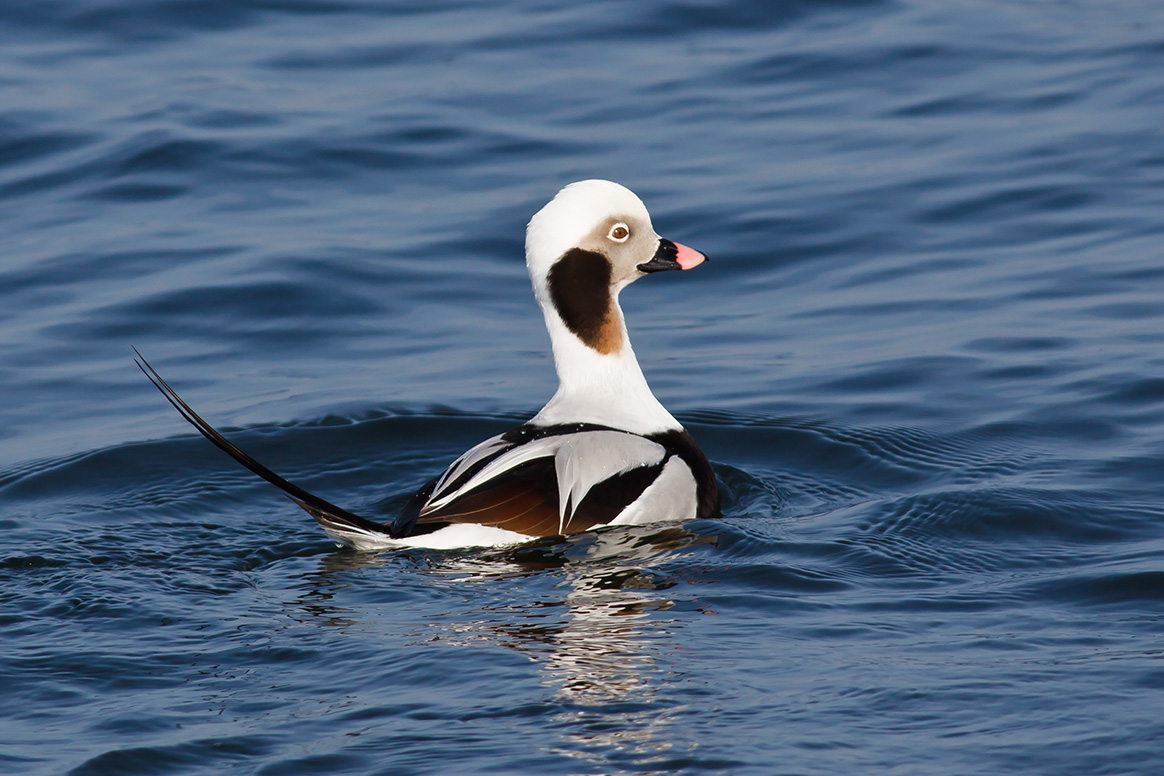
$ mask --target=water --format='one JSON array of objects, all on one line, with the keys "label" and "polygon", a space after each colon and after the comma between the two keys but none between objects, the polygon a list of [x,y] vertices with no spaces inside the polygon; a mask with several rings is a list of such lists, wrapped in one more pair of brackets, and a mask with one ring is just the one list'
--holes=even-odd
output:
[{"label": "water", "polygon": [[[517,774],[1156,774],[1164,771],[1164,485],[1164,8],[1157,3],[1041,2],[555,3],[68,0],[0,6],[0,498],[0,770],[16,774]],[[464,448],[531,415],[555,388],[547,341],[520,257],[525,220],[565,182],[595,175],[625,182],[646,200],[660,232],[713,256],[699,271],[645,279],[622,295],[637,352],[658,397],[688,425],[718,468],[725,519],[546,541],[507,551],[358,553],[334,548],[304,513],[193,434],[132,365],[136,344],[193,406],[271,468],[345,507],[385,516]]]}]

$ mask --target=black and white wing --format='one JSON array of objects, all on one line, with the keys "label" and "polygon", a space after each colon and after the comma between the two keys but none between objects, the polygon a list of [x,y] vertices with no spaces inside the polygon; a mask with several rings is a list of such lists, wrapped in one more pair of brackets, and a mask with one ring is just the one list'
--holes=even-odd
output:
[{"label": "black and white wing", "polygon": [[685,519],[697,517],[697,484],[687,462],[666,442],[627,432],[588,424],[539,428],[527,426],[485,441],[465,454],[425,490],[424,500],[404,510],[393,528],[394,534],[423,533],[457,522],[491,526],[531,536],[547,536],[580,532],[599,525]]}]

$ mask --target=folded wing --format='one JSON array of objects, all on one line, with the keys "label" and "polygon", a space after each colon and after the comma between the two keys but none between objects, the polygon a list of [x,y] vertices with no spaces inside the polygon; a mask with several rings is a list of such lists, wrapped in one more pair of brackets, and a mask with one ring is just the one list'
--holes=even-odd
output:
[{"label": "folded wing", "polygon": [[638,435],[600,427],[574,427],[580,430],[536,429],[525,427],[482,443],[459,459],[436,481],[432,492],[414,518],[418,530],[431,529],[452,523],[472,523],[493,526],[532,536],[547,536],[580,532],[612,521],[659,476],[670,453],[660,444]]}]

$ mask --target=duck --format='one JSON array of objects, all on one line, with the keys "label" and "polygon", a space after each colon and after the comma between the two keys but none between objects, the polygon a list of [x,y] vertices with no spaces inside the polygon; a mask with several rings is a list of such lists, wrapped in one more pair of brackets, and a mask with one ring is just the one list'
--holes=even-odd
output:
[{"label": "duck", "polygon": [[626,187],[612,181],[593,179],[568,184],[530,219],[526,231],[525,258],[534,292],[549,334],[559,387],[547,404],[527,422],[473,446],[412,495],[391,522],[380,522],[353,513],[291,483],[244,452],[198,415],[136,349],[138,367],[180,414],[206,438],[246,468],[277,487],[312,516],[333,541],[362,551],[411,546],[438,549],[516,544],[541,537],[566,536],[605,527],[710,519],[719,513],[716,477],[708,458],[689,433],[652,393],[632,348],[619,297],[624,288],[640,278],[660,272],[692,269],[708,261],[704,253],[657,235],[643,201]]}]

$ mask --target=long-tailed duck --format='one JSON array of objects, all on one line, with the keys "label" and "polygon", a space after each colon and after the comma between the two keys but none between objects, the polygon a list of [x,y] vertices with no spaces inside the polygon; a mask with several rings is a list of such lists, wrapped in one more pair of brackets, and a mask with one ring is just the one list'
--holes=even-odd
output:
[{"label": "long-tailed duck", "polygon": [[717,484],[708,460],[689,434],[652,394],[633,352],[618,297],[624,287],[646,274],[666,270],[688,270],[707,260],[701,252],[657,236],[642,200],[622,185],[602,180],[587,180],[567,185],[529,221],[526,239],[526,264],[549,331],[560,387],[548,404],[526,424],[476,445],[415,493],[392,522],[381,523],[356,515],[290,483],[243,452],[196,414],[140,355],[138,366],[179,412],[209,440],[253,472],[280,488],[315,519],[336,542],[364,550],[404,545],[443,548],[514,543],[537,537],[577,533],[605,525],[627,525],[711,517],[717,513]]}]

